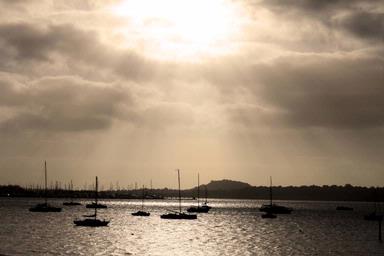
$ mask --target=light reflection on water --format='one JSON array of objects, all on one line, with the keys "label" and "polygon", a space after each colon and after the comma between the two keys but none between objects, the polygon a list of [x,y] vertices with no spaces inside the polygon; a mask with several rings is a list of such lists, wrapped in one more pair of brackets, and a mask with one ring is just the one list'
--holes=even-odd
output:
[{"label": "light reflection on water", "polygon": [[[145,202],[145,210],[152,212],[150,217],[133,217],[130,213],[141,208],[141,200],[108,200],[104,201],[110,208],[99,210],[100,217],[112,220],[108,228],[97,228],[74,227],[73,220],[92,211],[83,206],[73,207],[64,207],[62,213],[33,213],[28,211],[28,207],[38,202],[38,199],[15,199],[1,198],[0,203],[1,226],[0,231],[0,254],[11,255],[384,255],[384,244],[377,241],[378,223],[363,221],[362,216],[371,209],[372,205],[361,203],[346,203],[356,209],[352,212],[338,212],[334,210],[337,202],[304,202],[286,201],[282,203],[295,209],[292,215],[281,215],[276,219],[262,219],[257,208],[263,201],[253,200],[210,200],[210,205],[214,207],[209,214],[200,214],[197,220],[161,220],[159,215],[166,212],[166,209],[178,209],[178,200],[154,200]],[[183,205],[184,209],[196,202],[184,199]],[[55,204],[62,204],[61,200],[56,200]]]}]

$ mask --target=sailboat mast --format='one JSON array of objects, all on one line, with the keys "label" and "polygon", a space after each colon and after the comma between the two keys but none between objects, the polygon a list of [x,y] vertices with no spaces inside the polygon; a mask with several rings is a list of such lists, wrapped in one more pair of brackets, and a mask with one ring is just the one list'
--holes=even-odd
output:
[{"label": "sailboat mast", "polygon": [[207,204],[207,185],[205,185],[205,204]]},{"label": "sailboat mast", "polygon": [[272,205],[272,178],[270,175],[270,205]]},{"label": "sailboat mast", "polygon": [[70,187],[71,193],[70,191],[71,195],[71,204],[73,202],[74,194],[73,187],[73,183],[71,179],[70,183]]},{"label": "sailboat mast", "polygon": [[144,192],[145,194],[144,190],[144,186],[143,184],[142,193],[142,211],[144,208],[144,199],[145,195]]},{"label": "sailboat mast", "polygon": [[98,201],[98,177],[96,176],[95,191],[95,208],[94,206],[95,210],[95,214],[94,215],[96,220],[97,213]]},{"label": "sailboat mast", "polygon": [[199,183],[200,185],[199,180],[199,172],[198,175],[198,182],[197,193],[198,191],[197,196],[197,205],[199,208],[199,187],[200,187]]},{"label": "sailboat mast", "polygon": [[47,204],[47,165],[45,160],[45,166],[44,164],[45,168],[45,204]]},{"label": "sailboat mast", "polygon": [[179,211],[181,214],[181,198],[180,183],[180,173],[179,169],[177,169],[178,175],[178,187],[179,201]]}]

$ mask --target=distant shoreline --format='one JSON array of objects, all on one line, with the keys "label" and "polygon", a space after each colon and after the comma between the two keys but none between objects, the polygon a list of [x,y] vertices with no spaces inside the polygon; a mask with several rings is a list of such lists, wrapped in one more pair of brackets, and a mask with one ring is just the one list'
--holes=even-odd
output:
[{"label": "distant shoreline", "polygon": [[[274,200],[322,201],[349,201],[372,202],[384,202],[384,187],[374,188],[376,187],[357,187],[348,184],[344,186],[305,186],[295,187],[291,186],[285,187],[277,186],[273,187],[273,196]],[[200,187],[200,198],[205,198],[205,186],[207,189],[207,198],[230,199],[248,199],[269,200],[269,187],[265,186],[256,187],[245,183],[234,182],[226,180],[224,181],[215,181]],[[45,195],[44,189],[38,188],[25,188],[15,185],[9,185],[5,186],[0,186],[0,197],[22,197],[39,198]],[[89,199],[94,198],[94,191],[90,190],[74,190],[74,191],[57,188],[47,190],[47,196],[51,198],[60,198]],[[115,190],[99,191],[99,199],[141,199],[143,194],[142,189]],[[146,199],[153,199],[176,198],[178,195],[178,190],[165,188],[163,189],[145,189],[144,193]],[[181,191],[181,196],[187,200],[187,198],[192,199],[197,197],[197,187]]]}]

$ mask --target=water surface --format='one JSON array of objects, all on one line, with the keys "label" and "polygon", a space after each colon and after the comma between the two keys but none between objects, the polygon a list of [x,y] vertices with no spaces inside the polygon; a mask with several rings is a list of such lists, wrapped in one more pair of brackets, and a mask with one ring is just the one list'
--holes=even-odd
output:
[{"label": "water surface", "polygon": [[[33,213],[28,211],[29,207],[41,201],[37,199],[22,199],[0,198],[0,215],[1,219],[0,238],[0,254],[9,255],[384,255],[384,244],[378,241],[378,223],[363,221],[363,215],[373,209],[369,203],[355,203],[282,201],[278,203],[295,208],[291,215],[279,215],[277,219],[262,219],[258,209],[264,201],[256,200],[232,200],[212,199],[210,205],[214,207],[208,214],[199,214],[198,220],[164,220],[158,217],[169,209],[177,210],[177,200],[154,200],[145,202],[145,210],[152,212],[150,217],[135,217],[130,214],[140,208],[141,200],[103,200],[110,208],[99,210],[100,217],[111,220],[109,227],[91,228],[73,226],[73,219],[93,211],[84,206],[64,207],[62,213]],[[335,207],[340,204],[353,207],[354,211],[335,211]],[[183,200],[183,208],[190,206],[195,201]],[[51,200],[52,204],[61,205],[62,200]]]}]

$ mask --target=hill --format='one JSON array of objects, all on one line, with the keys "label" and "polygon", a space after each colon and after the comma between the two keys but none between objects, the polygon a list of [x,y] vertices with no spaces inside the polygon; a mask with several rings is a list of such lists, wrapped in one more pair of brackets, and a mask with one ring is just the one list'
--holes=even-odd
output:
[{"label": "hill", "polygon": [[209,183],[206,185],[208,190],[212,191],[213,190],[235,190],[249,188],[252,186],[250,184],[238,181],[234,181],[225,179],[221,180],[214,180]]}]

